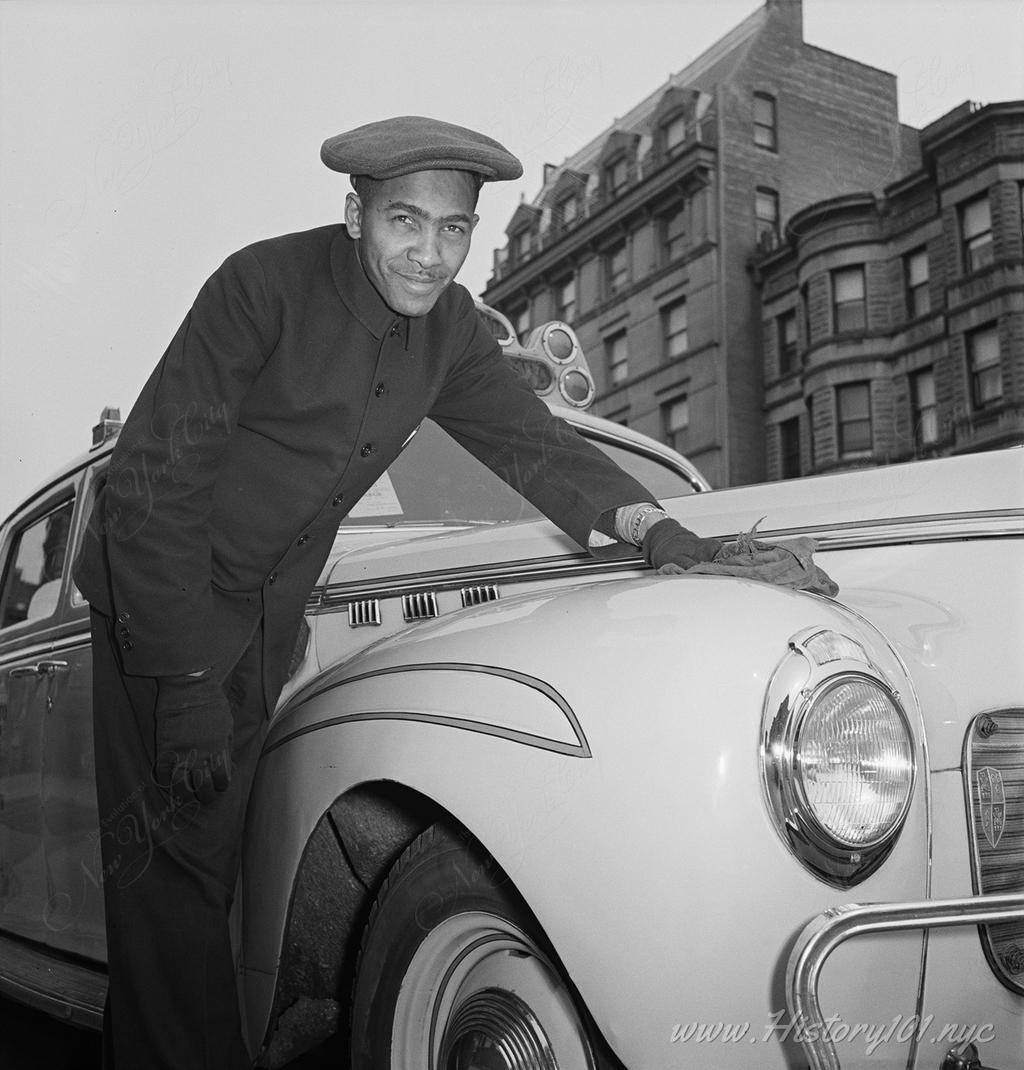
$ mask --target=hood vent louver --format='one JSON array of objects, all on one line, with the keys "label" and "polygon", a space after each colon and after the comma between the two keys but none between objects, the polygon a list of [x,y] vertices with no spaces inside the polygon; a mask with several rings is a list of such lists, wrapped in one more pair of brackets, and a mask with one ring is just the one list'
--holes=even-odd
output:
[{"label": "hood vent louver", "polygon": [[418,592],[402,596],[402,606],[403,616],[406,622],[413,622],[432,619],[438,617],[439,613],[436,595],[432,592]]},{"label": "hood vent louver", "polygon": [[379,599],[366,599],[348,603],[349,624],[352,628],[369,625],[381,625],[380,603]]},{"label": "hood vent louver", "polygon": [[489,584],[485,585],[470,586],[462,588],[460,592],[463,607],[469,607],[496,600],[500,597],[497,585]]}]

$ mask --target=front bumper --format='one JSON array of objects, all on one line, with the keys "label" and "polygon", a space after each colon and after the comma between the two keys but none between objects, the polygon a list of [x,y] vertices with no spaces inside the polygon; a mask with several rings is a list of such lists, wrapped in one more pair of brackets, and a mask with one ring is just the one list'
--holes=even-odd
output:
[{"label": "front bumper", "polygon": [[[807,923],[797,939],[787,963],[786,990],[792,1021],[800,1026],[797,1033],[808,1059],[810,1070],[842,1070],[834,1041],[821,1010],[818,994],[819,977],[825,962],[839,945],[852,938],[869,934],[1017,921],[1024,919],[1024,893],[887,904],[850,904],[823,912]],[[913,1051],[908,1065],[914,1065]]]}]

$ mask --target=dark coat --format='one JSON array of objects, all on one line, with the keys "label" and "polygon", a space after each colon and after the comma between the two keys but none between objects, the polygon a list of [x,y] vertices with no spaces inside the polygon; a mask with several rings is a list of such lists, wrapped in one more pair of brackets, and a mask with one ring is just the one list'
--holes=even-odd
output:
[{"label": "dark coat", "polygon": [[234,661],[255,637],[262,638],[267,699],[272,706],[283,683],[305,603],[330,550],[340,520],[389,465],[423,417],[431,417],[469,451],[513,485],[583,547],[600,513],[619,505],[651,499],[645,489],[549,412],[509,368],[461,285],[450,285],[427,316],[406,319],[388,309],[366,277],[344,226],[337,225],[259,242],[229,257],[206,283],[133,408],[115,446],[105,487],[98,497],[74,577],[87,600],[116,623],[125,673],[148,676],[180,674]]}]

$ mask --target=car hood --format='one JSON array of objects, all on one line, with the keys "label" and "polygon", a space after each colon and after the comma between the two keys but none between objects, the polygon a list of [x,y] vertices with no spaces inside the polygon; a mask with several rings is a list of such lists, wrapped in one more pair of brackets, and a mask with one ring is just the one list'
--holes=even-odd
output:
[{"label": "car hood", "polygon": [[[815,536],[822,549],[872,544],[883,531],[891,541],[894,531],[907,541],[941,537],[943,531],[971,523],[996,530],[1024,519],[1024,447],[990,453],[858,470],[829,475],[706,492],[662,502],[672,515],[701,535],[729,539],[757,524],[759,536],[770,540],[799,535]],[[339,533],[319,583],[362,586],[436,571],[480,569],[502,563],[578,558],[584,563],[592,558],[547,520],[494,525],[441,527],[343,528]],[[622,547],[610,551],[611,558],[636,555]]]}]

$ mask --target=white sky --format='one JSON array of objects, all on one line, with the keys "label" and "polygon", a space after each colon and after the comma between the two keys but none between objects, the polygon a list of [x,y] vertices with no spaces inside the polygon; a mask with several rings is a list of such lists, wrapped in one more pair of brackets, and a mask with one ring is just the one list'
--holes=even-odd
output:
[{"label": "white sky", "polygon": [[[521,195],[531,200],[540,188],[543,162],[560,163],[761,5],[757,0],[342,0],[322,3],[68,2],[0,0],[0,517],[63,462],[84,450],[102,406],[113,403],[127,412],[202,283],[228,253],[259,238],[338,220],[348,180],[324,168],[317,153],[324,137],[394,114],[426,114],[483,130],[524,159],[523,180],[484,187],[474,248],[460,278],[475,293],[484,287],[505,226]],[[1024,98],[1024,0],[804,0],[804,40],[898,75],[901,121],[921,127],[968,98],[985,102]]]}]

